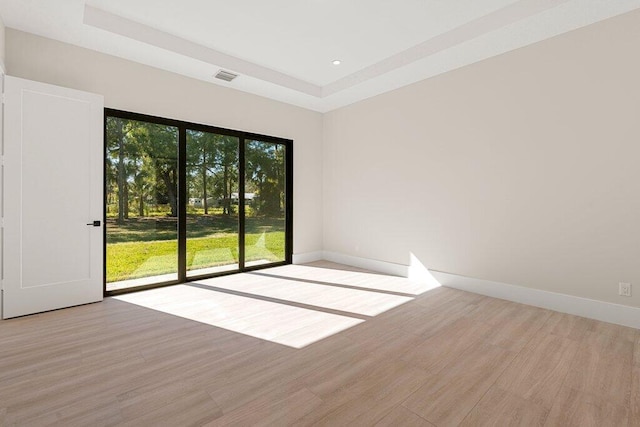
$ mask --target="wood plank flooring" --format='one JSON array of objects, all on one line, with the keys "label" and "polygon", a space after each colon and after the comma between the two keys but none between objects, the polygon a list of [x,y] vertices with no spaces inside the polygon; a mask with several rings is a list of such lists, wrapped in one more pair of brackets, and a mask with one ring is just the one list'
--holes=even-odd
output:
[{"label": "wood plank flooring", "polygon": [[154,290],[119,299],[0,322],[0,426],[270,426],[347,425],[366,426],[640,426],[640,331],[446,288],[429,290],[405,279],[383,276],[324,262],[303,266],[289,266],[186,286],[184,290],[198,301],[177,294],[180,288]]}]

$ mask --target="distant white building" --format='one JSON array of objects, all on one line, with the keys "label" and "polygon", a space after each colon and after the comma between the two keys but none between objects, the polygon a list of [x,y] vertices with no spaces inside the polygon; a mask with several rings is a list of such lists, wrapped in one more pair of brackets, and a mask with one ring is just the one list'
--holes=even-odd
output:
[{"label": "distant white building", "polygon": [[[203,208],[204,206],[203,199],[201,198],[190,198],[189,200],[189,204],[195,208]],[[220,203],[218,199],[214,198],[207,198],[207,206],[210,207],[218,207]]]},{"label": "distant white building", "polygon": [[[250,202],[254,200],[255,197],[256,199],[256,194],[254,193],[245,193],[245,202]],[[235,192],[236,193],[231,193],[231,198],[233,203],[238,203],[239,199],[239,193]]]},{"label": "distant white building", "polygon": [[[203,198],[195,198],[189,198],[189,204],[195,208],[204,208]],[[222,203],[222,199],[211,198],[207,198],[207,207],[219,207]],[[249,204],[259,197],[254,193],[245,193],[245,204]],[[231,194],[231,204],[239,204],[239,193],[235,192]]]}]

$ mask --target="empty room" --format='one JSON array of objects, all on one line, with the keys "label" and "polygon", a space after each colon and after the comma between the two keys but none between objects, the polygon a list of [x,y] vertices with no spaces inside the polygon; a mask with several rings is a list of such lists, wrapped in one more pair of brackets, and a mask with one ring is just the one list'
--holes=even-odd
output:
[{"label": "empty room", "polygon": [[613,426],[640,427],[640,0],[439,0],[385,1],[289,0],[224,2],[215,0],[0,0],[0,73],[2,81],[0,204],[0,426]]}]

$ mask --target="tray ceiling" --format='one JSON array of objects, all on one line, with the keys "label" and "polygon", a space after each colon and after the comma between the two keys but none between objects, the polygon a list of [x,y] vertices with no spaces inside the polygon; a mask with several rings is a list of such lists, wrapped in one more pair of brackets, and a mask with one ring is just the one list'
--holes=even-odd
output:
[{"label": "tray ceiling", "polygon": [[[640,7],[640,0],[434,0],[405,0],[398,2],[379,0],[241,0],[230,2],[215,0],[33,0],[0,0],[0,13],[8,27],[84,47],[199,79],[323,112],[327,111],[549,38]],[[221,69],[238,74],[238,78],[229,83],[213,77]]]}]

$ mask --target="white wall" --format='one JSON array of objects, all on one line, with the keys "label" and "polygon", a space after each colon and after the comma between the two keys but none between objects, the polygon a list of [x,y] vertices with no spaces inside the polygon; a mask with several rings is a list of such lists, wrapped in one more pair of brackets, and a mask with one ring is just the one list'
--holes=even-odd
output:
[{"label": "white wall", "polygon": [[[430,269],[616,303],[640,307],[640,54],[640,12],[633,12],[325,114],[324,133],[324,250],[407,265],[411,252]],[[633,282],[635,295],[628,299],[617,295],[619,281]]]},{"label": "white wall", "polygon": [[207,83],[103,54],[15,30],[7,29],[7,63],[9,75],[96,93],[104,95],[106,107],[200,123],[287,138],[294,140],[294,254],[322,250],[322,191],[321,164],[318,160],[322,155],[322,117],[319,113],[216,85]]},{"label": "white wall", "polygon": [[0,70],[5,70],[5,66],[6,62],[5,57],[5,33],[6,31],[4,23],[1,16],[0,17]]},{"label": "white wall", "polygon": [[[191,79],[83,49],[12,30],[7,31],[7,65],[12,75],[104,94],[109,107],[280,136],[295,139],[295,253],[326,251],[408,265],[411,252],[430,269],[599,300],[640,307],[640,56],[640,12],[634,12],[349,106],[322,116],[317,113]],[[617,297],[618,281],[631,281],[636,287],[633,298]]]}]

